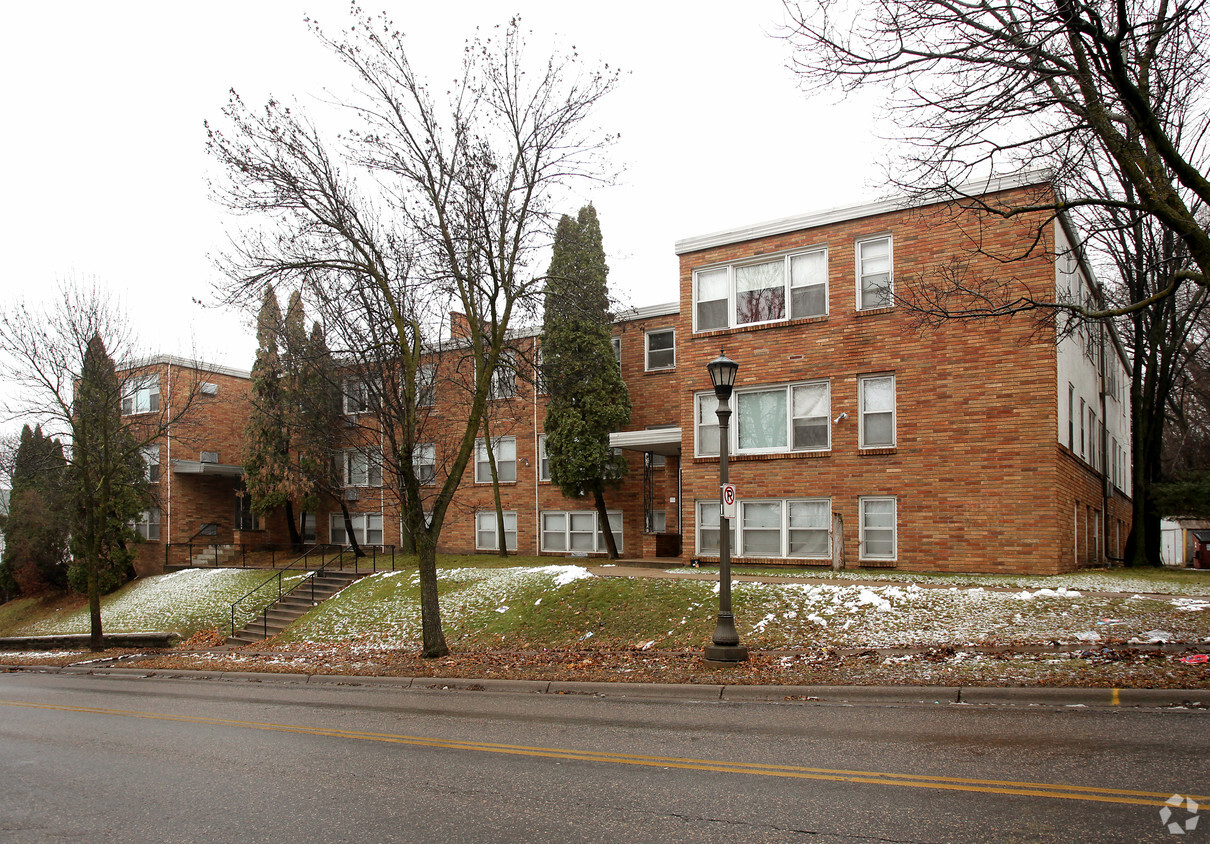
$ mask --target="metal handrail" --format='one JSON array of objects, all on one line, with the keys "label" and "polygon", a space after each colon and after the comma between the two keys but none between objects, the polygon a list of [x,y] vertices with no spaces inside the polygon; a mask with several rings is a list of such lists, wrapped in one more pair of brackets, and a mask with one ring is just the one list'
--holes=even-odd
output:
[{"label": "metal handrail", "polygon": [[[276,580],[278,588],[277,598],[268,605],[262,612],[262,620],[267,634],[267,614],[270,606],[302,585],[301,582],[290,590],[284,591],[282,579],[284,573],[298,566],[299,570],[306,568],[306,562],[311,555],[318,551],[326,553],[334,549],[339,549],[340,553],[338,557],[343,564],[344,547],[332,545],[316,545],[309,549],[302,555],[283,568],[277,571],[233,603],[230,610],[232,637],[236,632],[236,625],[235,620],[237,607],[253,595],[259,592],[268,584]],[[321,556],[320,565],[316,568],[308,569],[309,579],[312,583],[312,598],[314,595],[314,577],[323,571],[329,562]]]},{"label": "metal handrail", "polygon": [[[271,607],[309,582],[312,602],[315,598],[315,581],[332,563],[339,563],[339,570],[344,571],[344,558],[346,553],[352,555],[352,547],[327,544],[314,546],[289,564],[276,572],[231,605],[231,636],[236,634],[236,607],[276,579],[278,588],[277,598],[270,602],[261,613],[263,633],[267,639],[267,615]],[[307,573],[303,580],[289,590],[284,590],[282,576],[288,571],[293,570],[298,563],[303,563],[297,570],[306,569]],[[372,546],[371,571],[376,573],[378,569],[378,548],[382,549],[384,553],[389,547],[391,554],[391,571],[395,571],[395,546]],[[305,566],[307,559],[318,550],[327,553],[335,550],[340,551],[332,561],[322,557],[319,566],[313,568]],[[360,574],[360,558],[353,554],[353,574]]]}]

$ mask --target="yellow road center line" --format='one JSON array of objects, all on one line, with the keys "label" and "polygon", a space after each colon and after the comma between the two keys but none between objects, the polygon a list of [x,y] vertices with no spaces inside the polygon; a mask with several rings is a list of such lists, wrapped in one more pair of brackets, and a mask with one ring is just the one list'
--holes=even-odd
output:
[{"label": "yellow road center line", "polygon": [[[606,752],[479,742],[262,722],[126,710],[0,700],[0,705],[34,709],[238,728],[409,745],[433,748],[637,766],[684,769],[787,778],[859,783],[1010,795],[1031,796],[1136,805],[1163,805],[1172,792],[1152,792],[1059,784],[845,770],[671,757],[636,755]],[[1187,795],[1197,802],[1210,801],[1210,795]]]}]

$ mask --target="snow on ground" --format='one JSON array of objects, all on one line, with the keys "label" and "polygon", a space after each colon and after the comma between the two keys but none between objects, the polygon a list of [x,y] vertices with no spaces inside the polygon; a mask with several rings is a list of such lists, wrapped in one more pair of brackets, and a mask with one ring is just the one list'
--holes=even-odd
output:
[{"label": "snow on ground", "polygon": [[[108,632],[134,632],[167,631],[193,632],[208,627],[230,625],[231,604],[268,578],[264,570],[220,569],[187,569],[139,580],[112,596],[102,599],[102,626]],[[87,607],[62,617],[47,618],[21,632],[22,636],[61,633],[88,633],[90,624]],[[266,587],[262,602],[250,601],[246,614],[250,616],[277,595],[277,586]],[[285,575],[287,588],[299,575]],[[182,625],[182,608],[187,608],[186,623]]]}]

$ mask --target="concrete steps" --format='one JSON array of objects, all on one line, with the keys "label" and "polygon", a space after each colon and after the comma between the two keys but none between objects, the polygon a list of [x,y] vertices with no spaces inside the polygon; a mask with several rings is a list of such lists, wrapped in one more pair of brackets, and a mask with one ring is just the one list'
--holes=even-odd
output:
[{"label": "concrete steps", "polygon": [[227,645],[240,646],[262,641],[278,634],[307,612],[338,593],[364,575],[333,571],[313,575],[268,607],[263,613],[259,614],[240,630],[226,640]]}]

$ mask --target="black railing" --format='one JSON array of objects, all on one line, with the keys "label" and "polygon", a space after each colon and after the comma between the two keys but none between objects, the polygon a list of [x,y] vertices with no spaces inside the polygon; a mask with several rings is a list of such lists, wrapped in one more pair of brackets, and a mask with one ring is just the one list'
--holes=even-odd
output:
[{"label": "black railing", "polygon": [[[194,560],[207,550],[214,550],[214,559],[204,567],[277,568],[280,560],[283,569],[290,568],[299,557],[300,549],[297,545],[290,544],[200,543],[192,541],[184,543],[165,543],[164,563],[166,568],[173,565],[189,567],[203,567]],[[395,545],[381,545],[371,546],[361,545],[363,556],[357,557],[352,555],[351,547],[344,546],[355,573],[360,573],[363,569],[373,572],[387,569],[385,561],[389,556],[391,571],[395,570],[397,549]],[[308,546],[302,556],[313,554],[315,548],[341,548],[342,546],[327,544],[313,544]],[[233,552],[229,562],[219,563],[219,556],[225,551]]]},{"label": "black railing", "polygon": [[[351,561],[352,574],[373,573],[386,570],[387,550],[389,549],[390,571],[395,571],[396,559],[396,546],[362,546],[363,555],[355,555],[351,546],[325,545],[315,545],[270,576],[231,605],[231,623],[232,637],[236,632],[236,609],[255,595],[259,595],[262,601],[266,591],[272,596],[271,584],[276,584],[277,595],[267,602],[261,613],[262,633],[267,638],[267,619],[270,609],[288,595],[298,593],[301,588],[310,585],[310,599],[314,604],[316,579],[326,571],[348,571],[347,561]],[[288,590],[284,588],[283,575],[290,571],[305,572],[303,579]],[[319,558],[316,566],[314,556]]]}]

